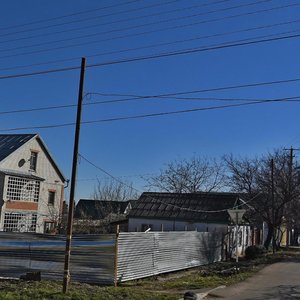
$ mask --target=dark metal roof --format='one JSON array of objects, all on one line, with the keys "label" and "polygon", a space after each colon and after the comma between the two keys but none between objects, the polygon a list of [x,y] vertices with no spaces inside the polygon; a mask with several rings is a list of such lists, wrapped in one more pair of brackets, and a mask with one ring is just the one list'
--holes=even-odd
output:
[{"label": "dark metal roof", "polygon": [[[146,192],[141,195],[138,201],[135,202],[128,216],[130,218],[151,218],[175,220],[181,220],[195,222],[204,222],[229,223],[230,218],[226,210],[234,207],[238,204],[240,204],[238,194],[232,193],[205,193],[201,192],[197,193],[160,193]],[[210,213],[200,211],[218,211],[223,210],[225,211]]]},{"label": "dark metal roof", "polygon": [[0,162],[28,141],[33,138],[36,134],[0,134]]},{"label": "dark metal roof", "polygon": [[129,201],[118,201],[102,200],[80,199],[76,206],[74,216],[75,218],[84,219],[88,218],[89,219],[96,220],[103,219],[110,214],[124,214],[125,211],[129,203]]}]

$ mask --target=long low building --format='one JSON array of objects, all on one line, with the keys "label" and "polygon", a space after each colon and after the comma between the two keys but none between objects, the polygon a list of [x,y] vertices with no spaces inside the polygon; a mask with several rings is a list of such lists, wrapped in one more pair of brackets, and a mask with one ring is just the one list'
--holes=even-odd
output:
[{"label": "long low building", "polygon": [[156,231],[182,231],[186,230],[209,231],[221,231],[226,232],[231,220],[227,210],[236,207],[241,204],[238,194],[232,193],[202,192],[194,193],[178,193],[144,192],[129,212],[128,217],[128,225],[129,231],[144,231],[148,229]]}]

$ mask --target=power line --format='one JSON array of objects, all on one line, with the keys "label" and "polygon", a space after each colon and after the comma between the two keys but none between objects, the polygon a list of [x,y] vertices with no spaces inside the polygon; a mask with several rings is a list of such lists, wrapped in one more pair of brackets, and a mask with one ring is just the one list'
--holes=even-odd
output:
[{"label": "power line", "polygon": [[112,175],[108,172],[93,163],[86,158],[80,153],[79,152],[79,157],[93,166],[111,178],[125,186],[131,189],[137,191],[135,192],[142,193],[139,190],[127,184],[116,177]]},{"label": "power line", "polygon": [[[17,41],[30,39],[40,37],[44,37],[69,32],[87,29],[106,25],[110,25],[120,23],[142,19],[150,17],[158,16],[166,14],[174,13],[175,12],[193,9],[206,6],[210,6],[216,4],[230,1],[232,0],[223,0],[212,3],[207,3],[199,5],[195,5],[187,7],[180,8],[178,9],[168,10],[163,12],[144,15],[136,17],[132,17],[124,19],[113,21],[103,23],[99,23],[82,27],[73,28],[64,30],[41,34],[24,37],[17,38],[13,39],[0,41],[0,44],[11,42],[15,42]],[[158,6],[162,5],[166,5],[168,3],[162,3]],[[109,32],[105,32],[103,33],[107,33]],[[268,0],[271,1],[273,0]]]},{"label": "power line", "polygon": [[94,67],[112,65],[130,62],[134,62],[138,61],[168,57],[195,53],[221,49],[228,48],[250,45],[268,42],[283,40],[297,38],[299,38],[300,36],[299,34],[296,35],[292,35],[274,38],[265,39],[252,41],[248,42],[239,42],[230,44],[226,44],[222,43],[221,45],[217,45],[212,47],[204,48],[193,48],[176,51],[156,54],[150,55],[148,56],[131,58],[120,60],[108,62],[92,64],[87,67]]},{"label": "power line", "polygon": [[[118,39],[122,39],[130,37],[139,36],[147,34],[160,32],[162,31],[171,30],[198,25],[206,23],[216,22],[221,20],[230,19],[247,15],[251,15],[259,13],[272,11],[276,9],[280,9],[300,5],[300,3],[295,3],[297,4],[293,4],[266,9],[245,13],[218,18],[207,20],[192,23],[184,25],[173,26],[161,29],[148,31],[140,33],[129,34],[116,37],[111,37],[104,39],[87,42],[83,43],[86,45],[97,44],[101,42],[110,41]],[[1,56],[0,59],[10,58],[15,57],[21,56],[41,53],[59,50],[66,49],[72,47],[82,47],[83,45],[81,42],[76,44],[68,45],[50,48],[37,50],[26,52]]]},{"label": "power line", "polygon": [[125,5],[134,3],[139,1],[141,0],[133,0],[122,3],[120,3],[103,7],[94,8],[89,10],[81,11],[74,13],[45,19],[41,20],[38,20],[30,22],[20,24],[16,25],[12,25],[7,27],[4,27],[0,28],[0,31],[5,30],[31,25],[43,23],[56,20],[74,16],[88,13],[106,9],[117,7]]},{"label": "power line", "polygon": [[[227,209],[217,210],[199,210],[191,209],[187,207],[184,207],[169,203],[165,203],[164,201],[157,199],[157,197],[154,197],[150,195],[147,196],[147,197],[156,201],[162,204],[173,207],[180,210],[190,211],[194,212],[203,213],[214,213],[227,212]],[[81,158],[88,163],[94,167],[114,180],[127,187],[141,194],[143,193],[143,192],[136,188],[132,186],[131,186],[117,178],[107,171],[97,165],[89,160],[81,154],[79,154],[80,158]],[[235,209],[245,205],[251,202],[257,198],[261,193],[259,193],[247,201],[242,200],[244,201],[242,203],[238,205],[233,205],[235,206],[230,209]]]},{"label": "power line", "polygon": [[[37,28],[23,30],[4,34],[0,34],[0,37],[6,36],[14,34],[17,34],[29,32],[56,27],[69,24],[82,22],[86,21],[90,21],[92,19],[99,18],[110,17],[114,15],[122,14],[132,12],[134,12],[146,9],[170,4],[176,2],[181,1],[183,0],[169,0],[171,1],[160,3],[150,5],[123,11],[110,13],[108,14],[102,15],[95,17],[91,17],[83,19],[75,20],[70,21],[61,23],[44,26]],[[140,0],[136,0],[132,2],[135,2]]]},{"label": "power line", "polygon": [[[147,100],[153,98],[158,98],[176,100],[209,101],[262,101],[275,100],[273,99],[265,99],[243,98],[231,98],[209,97],[176,97],[176,94],[181,95],[184,93],[189,93],[187,94],[196,93],[200,93],[197,91],[185,91],[187,92],[180,92],[171,94],[147,95],[122,94],[113,93],[109,94],[105,93],[87,93],[87,95],[111,96],[122,96],[129,97],[131,98],[120,99],[106,100],[102,101],[98,101],[90,103],[86,103],[86,105],[114,103],[119,102],[124,102],[140,100]],[[300,98],[300,96],[293,96],[291,97],[282,98],[282,99],[289,100],[295,100]]]},{"label": "power line", "polygon": [[[82,121],[81,124],[87,124],[104,123],[109,122],[129,120],[155,117],[162,116],[179,114],[195,112],[199,111],[216,110],[235,107],[247,106],[266,103],[285,102],[300,102],[300,100],[290,100],[286,98],[278,98],[278,99],[249,102],[243,103],[223,105],[197,108],[167,112],[152,113],[148,114],[138,115],[123,117],[119,117],[103,119],[98,120],[86,121]],[[0,129],[0,132],[25,130],[32,129],[40,129],[55,128],[71,126],[76,125],[73,121],[72,123],[57,124],[51,125],[38,126],[24,127],[5,129]]]},{"label": "power line", "polygon": [[[87,66],[87,68],[105,66],[134,62],[160,58],[176,56],[208,51],[242,46],[262,43],[283,40],[288,39],[299,38],[300,34],[292,35],[274,38],[265,39],[247,42],[243,42],[232,44],[220,44],[222,45],[206,48],[193,48],[170,52],[160,53],[154,54],[147,56],[143,56],[124,59],[92,64]],[[55,73],[76,70],[80,68],[76,66],[77,67],[69,67],[45,70],[27,73],[16,74],[10,75],[0,76],[0,80],[16,78],[48,74],[51,73]]]},{"label": "power line", "polygon": [[[87,102],[83,103],[83,106],[99,105],[104,104],[121,103],[126,102],[146,100],[148,101],[152,99],[175,100],[200,101],[249,101],[258,101],[256,102],[271,100],[273,99],[264,99],[242,98],[231,98],[209,97],[176,97],[176,93],[172,94],[172,96],[164,96],[164,94],[158,95],[143,95],[121,94],[116,94],[94,93],[86,93],[85,97],[89,95],[112,96],[126,96],[130,98],[122,99],[117,99],[98,101],[91,102]],[[77,104],[70,104],[51,106],[39,107],[23,109],[4,111],[0,111],[0,115],[15,114],[19,113],[36,112],[43,111],[77,107]],[[298,96],[286,97],[285,100],[295,100],[300,99],[300,95]],[[190,91],[185,93],[194,93]],[[182,95],[182,92],[177,93]]]},{"label": "power line", "polygon": [[[186,39],[177,40],[170,42],[166,42],[154,44],[149,45],[145,46],[130,48],[119,50],[104,52],[91,55],[88,55],[87,58],[97,57],[106,55],[117,54],[134,51],[147,49],[152,48],[177,44],[182,43],[190,42],[215,37],[219,37],[234,34],[252,31],[286,25],[300,22],[300,19],[296,19],[291,21],[276,23],[260,26],[252,27],[244,29],[209,35],[202,35]],[[12,70],[21,68],[25,68],[38,66],[64,62],[79,60],[82,57],[72,57],[74,58],[55,60],[27,65],[25,65],[12,67],[0,68],[0,71],[8,70]],[[15,54],[19,56],[24,54]],[[278,33],[279,35],[284,33]],[[100,40],[99,42],[104,40]],[[269,36],[271,35],[266,35]],[[248,40],[250,39],[245,39]]]},{"label": "power line", "polygon": [[4,49],[0,49],[0,52],[5,52],[36,47],[60,43],[70,41],[97,36],[105,34],[109,34],[117,32],[121,32],[129,30],[142,28],[148,26],[161,24],[175,21],[188,19],[193,18],[197,16],[201,16],[222,11],[225,11],[242,7],[246,7],[250,5],[259,4],[262,2],[268,2],[273,0],[262,0],[260,1],[248,4],[244,4],[216,10],[207,12],[201,12],[199,13],[181,17],[177,16],[177,17],[159,21],[157,20],[153,22],[137,25],[115,29],[110,29],[109,31],[105,31],[94,33],[68,38],[61,39],[53,41],[44,42],[35,44],[27,45],[12,48]]}]

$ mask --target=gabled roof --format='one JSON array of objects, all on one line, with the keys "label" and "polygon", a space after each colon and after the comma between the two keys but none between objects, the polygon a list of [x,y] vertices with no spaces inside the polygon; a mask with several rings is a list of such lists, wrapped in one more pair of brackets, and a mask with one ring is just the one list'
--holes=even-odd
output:
[{"label": "gabled roof", "polygon": [[27,142],[35,136],[37,134],[0,134],[0,161],[1,161]]},{"label": "gabled roof", "polygon": [[56,170],[61,178],[63,182],[67,181],[66,177],[64,175],[56,163],[54,159],[51,154],[46,145],[42,139],[39,135],[36,135],[37,140],[39,141],[41,146],[45,152],[46,156],[47,155],[53,166]]},{"label": "gabled roof", "polygon": [[76,206],[75,210],[74,217],[80,219],[89,219],[96,220],[103,219],[110,214],[124,214],[127,207],[129,203],[129,201],[118,201],[100,200],[84,199],[80,199]]},{"label": "gabled roof", "polygon": [[54,160],[42,139],[41,138],[38,134],[0,134],[0,161],[4,160],[6,158],[15,151],[26,143],[33,138],[36,138],[40,145],[43,149],[45,153],[58,173],[62,180],[62,181],[66,181],[65,177]]},{"label": "gabled roof", "polygon": [[[144,218],[172,220],[180,220],[189,222],[218,223],[224,223],[228,224],[230,218],[226,210],[232,208],[239,204],[238,194],[232,193],[206,193],[202,192],[196,193],[160,193],[146,192],[141,195],[138,201],[136,201],[128,216],[130,218]],[[202,212],[205,211],[221,211],[222,212]]]}]

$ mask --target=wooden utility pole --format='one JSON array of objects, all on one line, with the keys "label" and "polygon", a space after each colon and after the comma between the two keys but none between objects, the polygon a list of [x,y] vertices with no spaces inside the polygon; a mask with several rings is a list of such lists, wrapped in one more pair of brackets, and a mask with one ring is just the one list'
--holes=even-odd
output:
[{"label": "wooden utility pole", "polygon": [[275,241],[276,243],[275,234],[275,215],[274,202],[275,198],[274,183],[274,161],[275,160],[271,159],[271,186],[272,210],[272,214],[273,232],[272,241],[272,245],[273,255],[275,252]]},{"label": "wooden utility pole", "polygon": [[70,280],[70,272],[69,268],[71,252],[71,244],[73,224],[74,205],[74,201],[76,180],[77,168],[78,152],[80,132],[81,114],[83,98],[83,94],[84,80],[86,60],[85,58],[82,58],[81,63],[81,70],[80,77],[78,98],[77,113],[75,134],[74,143],[73,156],[72,173],[70,189],[70,195],[68,216],[67,231],[66,239],[65,258],[64,266],[63,289],[63,293],[67,293]]},{"label": "wooden utility pole", "polygon": [[[289,209],[291,207],[291,203],[290,203],[292,195],[293,176],[293,160],[295,156],[294,153],[294,151],[299,151],[300,149],[298,148],[296,148],[296,149],[291,146],[291,148],[290,149],[284,148],[285,151],[289,151],[290,152],[289,159],[289,168],[288,187],[288,193],[289,201],[287,206],[288,206]],[[287,234],[286,241],[286,247],[288,247],[290,246],[291,234],[290,229],[291,231],[291,224],[289,224],[288,219],[289,218],[285,218],[286,220],[286,236]]]}]

